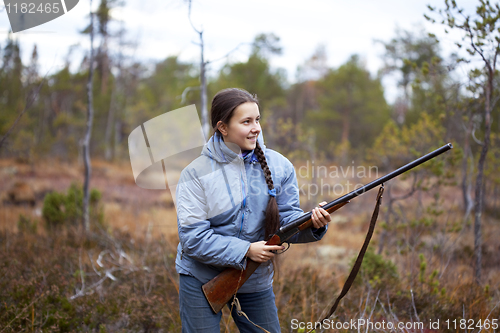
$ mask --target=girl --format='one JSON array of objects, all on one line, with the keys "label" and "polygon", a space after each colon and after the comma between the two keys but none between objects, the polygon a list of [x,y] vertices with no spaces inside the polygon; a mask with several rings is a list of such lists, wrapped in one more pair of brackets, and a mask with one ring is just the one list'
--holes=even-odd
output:
[{"label": "girl", "polygon": [[[243,270],[246,266],[246,258],[262,263],[252,276],[247,280],[236,295],[243,311],[249,319],[236,315],[236,308],[232,306],[232,317],[241,332],[261,332],[259,326],[273,333],[280,332],[280,328],[272,285],[273,271],[272,259],[276,250],[282,250],[281,246],[265,245],[265,241],[282,226],[292,221],[304,213],[299,206],[299,192],[294,167],[284,156],[264,146],[261,133],[259,105],[256,97],[241,89],[232,88],[218,92],[212,100],[211,119],[215,133],[203,148],[201,155],[183,170],[176,191],[179,242],[175,268],[180,275],[179,289],[180,311],[183,332],[220,332],[221,312],[214,314],[200,288],[228,266]],[[330,216],[324,209],[318,207],[312,210],[312,220],[314,227],[303,231],[296,235],[292,242],[300,243],[320,240],[326,232]]]}]

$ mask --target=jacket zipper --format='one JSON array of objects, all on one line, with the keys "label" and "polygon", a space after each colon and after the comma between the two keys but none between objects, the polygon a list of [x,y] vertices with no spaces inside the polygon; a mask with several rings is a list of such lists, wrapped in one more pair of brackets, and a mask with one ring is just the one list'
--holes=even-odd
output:
[{"label": "jacket zipper", "polygon": [[243,179],[243,176],[241,179],[243,192],[243,196],[244,196],[242,204],[242,216],[239,233],[238,234],[238,239],[240,236],[242,231],[245,214],[246,203],[245,186]]}]

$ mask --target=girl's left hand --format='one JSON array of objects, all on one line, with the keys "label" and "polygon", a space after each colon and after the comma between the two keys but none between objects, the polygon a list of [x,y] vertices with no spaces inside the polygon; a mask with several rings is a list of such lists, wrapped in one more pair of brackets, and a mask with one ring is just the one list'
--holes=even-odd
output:
[{"label": "girl's left hand", "polygon": [[[312,222],[314,228],[320,228],[324,226],[328,223],[331,222],[331,218],[330,213],[327,212],[327,211],[320,207],[317,207],[312,210],[311,218]],[[322,206],[328,203],[324,201],[320,203],[319,202],[319,206]]]}]

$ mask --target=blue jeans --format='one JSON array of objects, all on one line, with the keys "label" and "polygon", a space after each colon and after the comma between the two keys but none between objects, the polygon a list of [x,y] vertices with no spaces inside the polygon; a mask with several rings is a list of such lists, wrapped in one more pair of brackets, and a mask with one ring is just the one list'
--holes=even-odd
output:
[{"label": "blue jeans", "polygon": [[[202,291],[202,283],[195,278],[191,276],[180,274],[179,285],[179,291],[180,313],[182,324],[182,332],[187,333],[197,332],[212,333],[220,333],[220,323],[222,316],[222,310],[216,315],[212,310]],[[236,294],[240,303],[242,311],[245,312],[249,319],[272,333],[277,333],[281,332],[278,318],[277,308],[275,304],[275,296],[272,288],[261,292]],[[244,317],[237,314],[234,306],[231,315],[241,333],[262,333],[263,331],[256,327]],[[231,310],[231,301],[227,305]]]}]

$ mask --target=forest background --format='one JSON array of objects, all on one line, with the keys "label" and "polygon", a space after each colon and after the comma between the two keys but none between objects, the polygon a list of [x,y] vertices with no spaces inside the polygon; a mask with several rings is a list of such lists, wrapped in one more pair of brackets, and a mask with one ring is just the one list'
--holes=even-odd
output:
[{"label": "forest background", "polygon": [[[219,70],[205,78],[208,100],[220,89],[238,86],[258,95],[266,145],[288,157],[296,168],[304,211],[322,200],[330,201],[348,191],[355,184],[364,184],[450,141],[454,150],[387,184],[379,225],[357,281],[335,315],[338,321],[362,318],[380,322],[424,322],[425,329],[397,329],[402,332],[431,331],[428,320],[467,320],[468,332],[495,331],[492,320],[500,318],[500,300],[499,213],[500,124],[498,74],[496,67],[500,41],[500,11],[498,3],[479,1],[474,11],[465,13],[453,0],[427,7],[425,18],[453,34],[455,51],[443,56],[438,37],[419,28],[412,30],[397,29],[391,39],[378,41],[383,47],[383,66],[375,76],[369,72],[361,56],[353,55],[340,67],[329,67],[326,47],[319,45],[297,69],[296,82],[292,83],[282,69],[271,67],[271,59],[282,52],[279,35],[263,32],[247,43],[248,55],[244,61],[232,61],[229,56]],[[102,0],[95,14],[95,57],[86,56],[78,67],[71,63],[70,51],[63,68],[46,76],[40,69],[37,48],[22,51],[18,40],[9,34],[1,43],[0,76],[0,332],[106,331],[181,331],[178,310],[178,284],[174,262],[177,242],[175,210],[169,191],[144,190],[135,185],[126,144],[129,133],[142,123],[164,113],[194,103],[202,111],[201,63],[181,61],[176,55],[151,64],[132,58],[124,50],[139,47],[127,39],[127,32],[113,21],[113,11],[124,3]],[[290,320],[315,321],[340,290],[364,237],[375,193],[360,197],[334,215],[330,231],[320,243],[294,246],[283,257],[275,288],[283,331],[294,331]],[[92,92],[94,113],[90,144],[92,165],[89,230],[84,231],[83,190],[84,166],[82,144],[87,128],[89,86]],[[398,80],[395,100],[386,102],[382,80],[389,75]],[[225,309],[223,330],[235,331]],[[442,324],[436,331],[463,331]],[[30,52],[31,60],[23,62],[21,52]],[[88,80],[91,67],[95,71],[90,85]],[[90,34],[90,25],[81,32]]]}]

